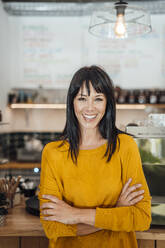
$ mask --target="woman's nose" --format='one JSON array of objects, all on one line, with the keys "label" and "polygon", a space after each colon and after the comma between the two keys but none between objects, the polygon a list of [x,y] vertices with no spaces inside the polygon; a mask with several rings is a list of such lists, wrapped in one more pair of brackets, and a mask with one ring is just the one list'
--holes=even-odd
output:
[{"label": "woman's nose", "polygon": [[88,100],[90,101],[87,101],[87,108],[88,110],[92,110],[94,107],[94,102],[92,100]]}]

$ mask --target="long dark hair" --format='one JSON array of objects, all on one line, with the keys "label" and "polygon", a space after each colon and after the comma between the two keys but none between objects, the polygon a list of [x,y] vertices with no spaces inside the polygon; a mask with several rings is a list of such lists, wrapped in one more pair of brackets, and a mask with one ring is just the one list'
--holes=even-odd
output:
[{"label": "long dark hair", "polygon": [[109,162],[112,156],[116,149],[117,143],[118,134],[123,132],[117,129],[115,122],[116,122],[116,106],[114,94],[114,89],[112,80],[104,70],[97,66],[92,66],[90,67],[84,67],[78,70],[74,75],[72,79],[68,90],[67,99],[66,123],[63,131],[59,139],[64,141],[61,145],[67,141],[69,142],[69,153],[74,163],[77,163],[77,159],[79,151],[79,145],[81,136],[79,124],[76,116],[74,110],[74,104],[73,106],[74,99],[85,82],[88,93],[90,96],[90,88],[89,84],[90,82],[97,93],[103,93],[105,96],[107,101],[105,113],[98,126],[101,136],[105,139],[107,139],[107,148],[104,157],[107,157],[107,162]]}]

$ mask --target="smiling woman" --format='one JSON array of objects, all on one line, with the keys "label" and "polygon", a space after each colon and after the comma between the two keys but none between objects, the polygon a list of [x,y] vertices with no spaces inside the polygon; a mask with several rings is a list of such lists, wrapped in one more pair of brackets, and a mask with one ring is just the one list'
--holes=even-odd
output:
[{"label": "smiling woman", "polygon": [[[85,82],[77,95],[74,99],[74,108],[75,114],[79,123],[80,130],[81,132],[81,137],[82,135],[85,139],[85,133],[90,131],[91,128],[93,134],[95,129],[95,135],[97,135],[105,144],[106,140],[105,138],[105,140],[101,137],[97,127],[99,123],[103,117],[105,113],[106,107],[106,98],[104,94],[102,93],[97,93],[93,87],[91,83],[89,83],[89,88],[90,94],[89,96],[88,90],[85,84]],[[92,136],[88,135],[88,142],[83,142],[88,145],[90,141],[90,145],[94,145],[98,143],[93,140],[93,135]],[[82,141],[79,148],[81,149],[83,148],[82,143]]]},{"label": "smiling woman", "polygon": [[106,107],[106,98],[103,93],[102,95],[100,92],[100,94],[96,92],[91,83],[89,84],[90,96],[84,82],[82,87],[77,95],[74,100],[74,108],[75,114],[79,123],[81,131],[85,128],[96,128],[99,123],[103,117],[105,113]]},{"label": "smiling woman", "polygon": [[110,247],[121,248],[136,248],[137,244],[134,231],[148,229],[151,221],[151,199],[146,181],[143,172],[139,152],[136,144],[132,137],[116,128],[115,120],[116,116],[114,93],[112,81],[104,70],[96,66],[82,68],[74,74],[68,91],[67,102],[67,115],[66,124],[63,133],[57,140],[46,145],[42,154],[42,163],[41,170],[40,191],[39,195],[41,210],[41,214],[40,218],[45,232],[50,241],[50,248],[85,248],[90,247],[99,248],[101,247],[106,248]]}]

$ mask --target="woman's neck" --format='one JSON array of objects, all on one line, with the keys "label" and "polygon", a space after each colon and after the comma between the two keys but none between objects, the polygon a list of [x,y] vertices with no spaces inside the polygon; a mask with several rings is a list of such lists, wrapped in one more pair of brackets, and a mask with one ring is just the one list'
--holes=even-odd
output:
[{"label": "woman's neck", "polygon": [[101,145],[106,142],[106,140],[102,138],[102,137],[98,130],[92,129],[84,129],[86,130],[81,130],[81,135],[80,148],[89,147],[96,147],[100,145]]}]

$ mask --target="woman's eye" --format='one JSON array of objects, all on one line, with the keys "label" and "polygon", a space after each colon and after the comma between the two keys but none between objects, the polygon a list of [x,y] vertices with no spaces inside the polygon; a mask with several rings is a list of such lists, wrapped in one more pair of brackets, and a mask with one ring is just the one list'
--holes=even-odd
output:
[{"label": "woman's eye", "polygon": [[85,101],[87,99],[83,97],[80,97],[79,99],[78,97],[78,101]]},{"label": "woman's eye", "polygon": [[99,101],[103,101],[103,99],[101,98],[97,98],[94,100]]}]

